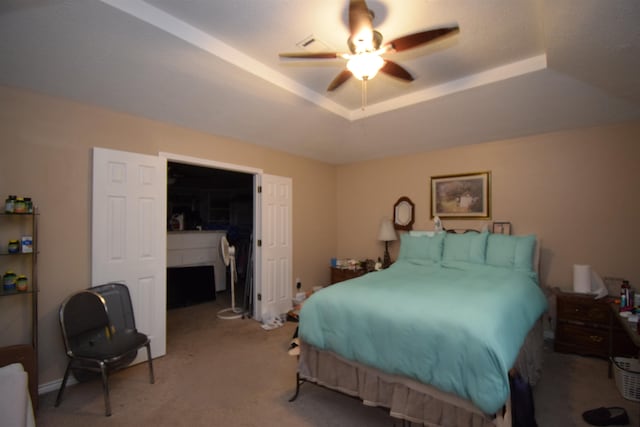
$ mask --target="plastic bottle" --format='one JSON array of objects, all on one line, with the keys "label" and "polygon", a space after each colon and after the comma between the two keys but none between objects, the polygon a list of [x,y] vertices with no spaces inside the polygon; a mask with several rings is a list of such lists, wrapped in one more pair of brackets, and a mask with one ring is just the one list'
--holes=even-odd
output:
[{"label": "plastic bottle", "polygon": [[6,200],[5,203],[5,212],[8,213],[14,213],[14,209],[16,197],[15,195],[9,195]]},{"label": "plastic bottle", "polygon": [[630,286],[628,281],[627,280],[623,280],[623,282],[621,286],[620,305],[620,311],[628,311],[630,306],[629,298],[630,296]]},{"label": "plastic bottle", "polygon": [[31,198],[29,197],[25,197],[24,200],[26,208],[26,213],[33,213],[33,203]]}]

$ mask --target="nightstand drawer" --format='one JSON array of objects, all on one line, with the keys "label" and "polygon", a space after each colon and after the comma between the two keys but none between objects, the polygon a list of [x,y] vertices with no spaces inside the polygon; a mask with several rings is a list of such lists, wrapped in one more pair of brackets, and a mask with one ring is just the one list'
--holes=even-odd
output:
[{"label": "nightstand drawer", "polygon": [[569,298],[558,298],[557,311],[558,319],[607,326],[609,325],[609,309],[606,303],[595,300],[592,298],[583,298],[576,296]]},{"label": "nightstand drawer", "polygon": [[555,345],[555,351],[561,352],[565,352],[604,357],[608,357],[609,335],[609,331],[604,329],[589,327],[576,324],[566,323],[558,323],[556,328]]}]

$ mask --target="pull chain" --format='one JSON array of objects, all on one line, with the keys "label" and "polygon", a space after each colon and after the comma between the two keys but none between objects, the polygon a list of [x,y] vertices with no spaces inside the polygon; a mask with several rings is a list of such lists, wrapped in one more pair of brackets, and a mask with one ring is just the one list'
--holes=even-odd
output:
[{"label": "pull chain", "polygon": [[365,75],[362,80],[362,86],[361,105],[361,110],[363,110],[364,112],[367,102],[367,83],[368,79]]}]

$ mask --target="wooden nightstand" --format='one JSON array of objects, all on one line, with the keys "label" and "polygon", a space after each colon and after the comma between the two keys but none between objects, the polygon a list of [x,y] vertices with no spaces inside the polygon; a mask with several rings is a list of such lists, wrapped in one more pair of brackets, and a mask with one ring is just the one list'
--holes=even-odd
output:
[{"label": "wooden nightstand", "polygon": [[367,272],[363,269],[359,269],[355,270],[338,268],[334,267],[330,267],[331,269],[331,273],[330,284],[333,284],[347,280],[362,276]]},{"label": "wooden nightstand", "polygon": [[637,351],[633,343],[624,331],[617,318],[612,318],[613,314],[611,311],[609,298],[595,299],[593,295],[559,291],[555,292],[557,307],[557,317],[554,348],[556,352],[571,353],[608,358],[609,354],[610,336],[612,339],[613,355],[636,355]]}]

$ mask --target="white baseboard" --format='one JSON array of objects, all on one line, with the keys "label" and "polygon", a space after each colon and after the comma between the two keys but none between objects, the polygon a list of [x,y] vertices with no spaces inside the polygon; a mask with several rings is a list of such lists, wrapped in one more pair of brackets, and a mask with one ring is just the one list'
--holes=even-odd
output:
[{"label": "white baseboard", "polygon": [[[38,385],[38,395],[42,395],[54,391],[58,391],[62,383],[62,378],[46,383]],[[67,381],[67,386],[76,385],[78,382],[71,374]]]}]

